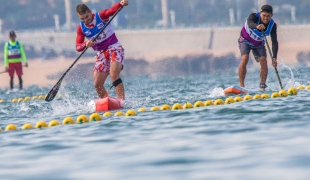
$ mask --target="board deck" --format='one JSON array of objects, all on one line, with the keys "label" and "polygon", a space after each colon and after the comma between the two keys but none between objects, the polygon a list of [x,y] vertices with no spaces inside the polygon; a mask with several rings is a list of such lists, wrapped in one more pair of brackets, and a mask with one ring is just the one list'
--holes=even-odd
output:
[{"label": "board deck", "polygon": [[19,93],[23,93],[23,90],[15,89],[11,90],[9,90],[5,93],[8,94]]},{"label": "board deck", "polygon": [[249,94],[249,91],[244,88],[237,85],[234,85],[229,87],[225,89],[224,90],[224,94],[227,95],[233,94],[234,95],[245,94]]}]

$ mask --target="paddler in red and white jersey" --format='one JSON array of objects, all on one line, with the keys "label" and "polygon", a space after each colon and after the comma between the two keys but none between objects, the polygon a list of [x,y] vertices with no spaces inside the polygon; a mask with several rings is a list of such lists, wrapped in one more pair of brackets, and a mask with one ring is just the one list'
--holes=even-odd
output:
[{"label": "paddler in red and white jersey", "polygon": [[[83,51],[86,47],[92,47],[96,52],[97,50],[96,60],[94,68],[94,86],[100,99],[109,96],[104,86],[105,81],[109,74],[115,88],[116,92],[118,98],[124,100],[125,98],[124,87],[122,81],[120,77],[120,73],[123,68],[124,54],[124,50],[121,44],[118,40],[116,36],[112,25],[110,23],[103,32],[99,36],[95,41],[92,40],[106,24],[109,20],[109,18],[115,14],[121,6],[128,6],[128,0],[122,0],[122,1],[113,5],[110,9],[106,9],[99,12],[94,13],[84,4],[79,4],[76,8],[77,14],[81,21],[77,28],[76,46],[76,50],[79,52]],[[86,36],[87,41],[84,41]]]}]

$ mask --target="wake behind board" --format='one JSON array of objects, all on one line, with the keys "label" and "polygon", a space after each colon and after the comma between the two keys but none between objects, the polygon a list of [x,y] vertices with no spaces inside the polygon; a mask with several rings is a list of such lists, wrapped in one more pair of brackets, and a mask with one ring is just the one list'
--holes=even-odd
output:
[{"label": "wake behind board", "polygon": [[101,112],[113,110],[122,109],[123,107],[123,100],[118,99],[111,97],[106,97],[104,98],[95,100],[95,111],[97,112]]},{"label": "wake behind board", "polygon": [[243,88],[239,86],[235,85],[230,87],[229,87],[225,89],[224,88],[224,93],[225,95],[229,95],[233,94],[231,95],[247,94],[250,92],[244,88]]}]

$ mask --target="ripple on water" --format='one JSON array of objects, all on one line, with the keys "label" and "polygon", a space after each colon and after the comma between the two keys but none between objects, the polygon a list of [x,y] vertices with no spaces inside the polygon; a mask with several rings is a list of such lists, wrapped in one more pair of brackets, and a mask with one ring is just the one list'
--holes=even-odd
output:
[{"label": "ripple on water", "polygon": [[[309,169],[310,145],[309,141],[310,133],[309,109],[310,91],[299,91],[297,96],[275,99],[255,100],[220,106],[214,106],[176,111],[161,111],[140,113],[135,117],[105,117],[101,121],[84,124],[62,125],[58,127],[12,132],[1,132],[0,137],[0,174],[3,179],[67,179],[175,179],[250,179],[254,177],[258,179],[303,179],[310,176]],[[194,103],[199,100],[223,98],[223,89],[228,86],[236,84],[237,74],[223,72],[219,74],[210,74],[182,77],[160,77],[156,78],[142,77],[123,78],[125,84],[127,101],[123,113],[128,109],[148,108],[169,104],[190,102]],[[61,122],[63,118],[70,116],[76,119],[81,113],[89,116],[92,112],[86,105],[97,96],[92,86],[93,82],[89,80],[79,82],[69,83],[61,88],[60,93],[63,98],[47,103],[41,100],[19,103],[13,103],[5,102],[0,104],[0,126],[3,130],[7,124],[14,123],[20,128],[23,124],[28,123],[34,125],[40,120],[49,121],[55,119]],[[257,89],[259,70],[254,68],[247,77],[246,86],[258,93],[262,94]],[[32,96],[47,93],[50,87],[40,88],[36,86],[26,87],[27,96]],[[279,87],[274,73],[270,73],[268,84],[271,90],[275,90]],[[283,84],[292,83],[291,72],[280,72],[284,77]],[[296,83],[307,85],[308,81],[299,73],[294,79]],[[5,96],[5,90],[0,90],[0,99],[9,100],[18,95]],[[111,91],[111,95],[115,95],[115,91]],[[304,73],[310,71],[305,68]]]}]

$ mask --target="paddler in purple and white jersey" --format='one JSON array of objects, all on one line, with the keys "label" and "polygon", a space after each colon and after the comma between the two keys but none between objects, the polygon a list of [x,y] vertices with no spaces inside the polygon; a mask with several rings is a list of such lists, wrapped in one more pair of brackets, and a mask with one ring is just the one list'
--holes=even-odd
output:
[{"label": "paddler in purple and white jersey", "polygon": [[271,36],[273,57],[274,60],[272,66],[277,67],[278,42],[277,37],[277,26],[272,18],[273,14],[273,7],[267,4],[262,6],[260,12],[250,14],[243,28],[242,28],[240,37],[238,41],[239,43],[239,47],[241,54],[241,60],[238,72],[240,84],[241,87],[245,87],[244,82],[246,75],[247,70],[246,69],[247,64],[249,60],[249,54],[251,49],[256,61],[259,62],[261,67],[260,72],[260,86],[259,84],[260,89],[264,91],[267,86],[266,81],[268,73],[267,60],[266,52],[265,43],[263,32],[264,32],[266,36]]},{"label": "paddler in purple and white jersey", "polygon": [[[104,86],[105,81],[109,74],[115,88],[118,99],[123,100],[125,99],[124,87],[122,81],[120,77],[120,73],[123,68],[124,50],[121,44],[118,40],[116,36],[112,25],[110,23],[103,32],[99,36],[94,42],[93,39],[107,23],[110,17],[114,15],[122,6],[128,6],[128,0],[121,0],[121,2],[115,4],[109,9],[102,10],[99,12],[94,13],[84,4],[79,4],[76,8],[77,14],[81,21],[77,28],[76,46],[76,50],[80,52],[84,50],[87,47],[92,47],[96,52],[97,50],[96,60],[94,68],[94,86],[100,99],[108,96],[107,92]],[[86,36],[87,41],[84,41]]]}]

